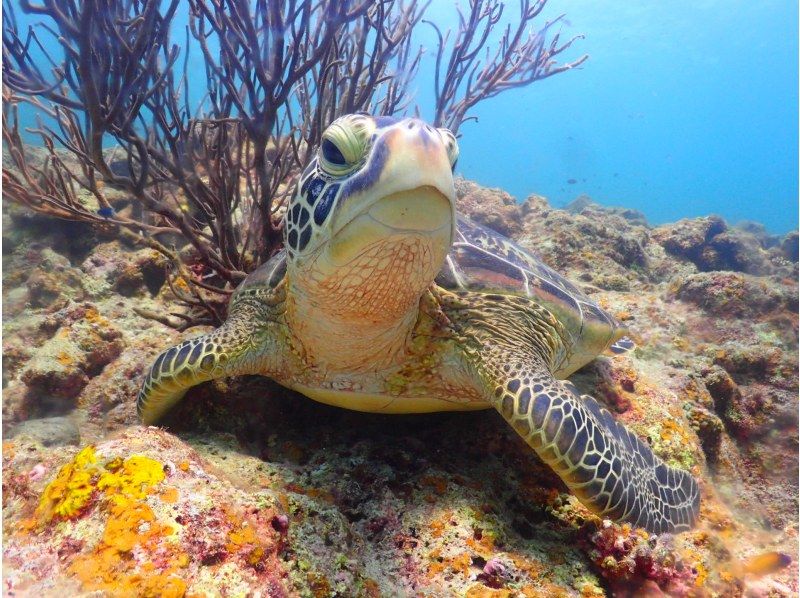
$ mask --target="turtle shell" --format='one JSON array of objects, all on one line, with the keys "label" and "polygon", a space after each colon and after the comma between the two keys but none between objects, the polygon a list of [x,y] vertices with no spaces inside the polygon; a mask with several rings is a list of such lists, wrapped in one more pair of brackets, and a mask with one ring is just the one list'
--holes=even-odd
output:
[{"label": "turtle shell", "polygon": [[445,264],[436,279],[438,285],[449,290],[510,294],[527,297],[543,306],[556,316],[564,325],[571,338],[567,339],[569,358],[558,369],[574,371],[608,348],[625,334],[625,329],[618,321],[601,308],[576,286],[553,270],[532,254],[505,237],[459,214],[454,242]]}]

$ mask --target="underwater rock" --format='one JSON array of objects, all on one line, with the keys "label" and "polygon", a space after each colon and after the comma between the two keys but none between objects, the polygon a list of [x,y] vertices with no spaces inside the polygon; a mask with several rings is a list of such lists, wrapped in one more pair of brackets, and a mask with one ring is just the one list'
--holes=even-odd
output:
[{"label": "underwater rock", "polygon": [[4,502],[4,582],[7,591],[38,595],[92,593],[140,596],[151,595],[174,596],[216,594],[243,595],[259,591],[271,596],[287,596],[286,573],[279,558],[284,536],[273,528],[272,520],[281,514],[269,493],[249,492],[232,485],[195,451],[175,437],[157,429],[134,427],[115,438],[65,454],[41,453],[35,466],[24,455],[30,452],[25,444],[14,440],[3,446],[3,484],[8,503]]},{"label": "underwater rock", "polygon": [[788,260],[796,264],[797,264],[799,251],[798,242],[798,231],[792,231],[786,235],[780,244],[780,248],[784,257]]},{"label": "underwater rock", "polygon": [[653,231],[653,239],[662,245],[670,254],[687,259],[698,265],[698,268],[703,269],[704,262],[703,251],[711,240],[718,234],[728,229],[722,217],[714,216],[689,219],[684,219],[677,222],[660,226]]},{"label": "underwater rock", "polygon": [[740,440],[753,441],[776,431],[798,429],[798,408],[797,385],[791,381],[792,374],[797,368],[796,360],[786,359],[780,348],[773,346],[753,345],[744,347],[738,344],[730,343],[717,350],[713,366],[703,372],[705,383],[715,402],[715,409],[733,435]]},{"label": "underwater rock", "polygon": [[[4,201],[2,204],[2,215],[4,224],[2,227],[2,250],[4,256],[9,255],[30,239],[30,228],[25,221],[33,218],[32,213],[23,206],[11,201]],[[23,220],[22,226],[15,226],[11,223],[15,221]],[[3,156],[5,159],[5,152]]]},{"label": "underwater rock", "polygon": [[[88,223],[76,221],[59,220],[55,226],[53,218],[40,214],[34,213],[12,201],[5,201],[2,205],[3,223],[2,232],[4,256],[24,253],[37,247],[46,247],[77,262],[96,244],[102,236],[97,229]],[[13,261],[9,264],[13,270],[19,267],[25,268],[26,263],[16,264]]]},{"label": "underwater rock", "polygon": [[39,348],[21,372],[21,379],[33,393],[47,395],[65,401],[64,408],[68,408],[88,382],[91,376],[96,376],[104,367],[118,356],[124,345],[121,332],[89,302],[70,306],[54,314],[48,324],[54,327],[54,335]]},{"label": "underwater rock", "polygon": [[796,287],[787,286],[782,279],[765,279],[732,272],[701,272],[675,281],[670,291],[678,299],[689,302],[703,309],[710,314],[721,317],[734,318],[753,318],[775,312],[795,309],[797,299]]},{"label": "underwater rock", "polygon": [[722,218],[715,216],[682,220],[673,224],[663,225],[653,230],[653,239],[661,244],[671,254],[694,263],[701,272],[728,270],[748,273],[754,275],[766,275],[775,271],[776,267],[767,248],[772,242],[770,237],[766,237],[758,230],[739,228],[730,228]]},{"label": "underwater rock", "polygon": [[734,394],[730,403],[722,415],[723,420],[736,438],[751,441],[783,429],[796,428],[798,420],[796,395],[769,386],[759,385],[747,387],[743,392]]},{"label": "underwater rock", "polygon": [[8,317],[13,317],[21,314],[26,307],[28,298],[27,288],[22,287],[17,287],[9,290],[4,294],[2,306],[3,308],[3,312]]},{"label": "underwater rock", "polygon": [[117,240],[101,244],[94,248],[83,262],[80,268],[87,274],[100,281],[106,292],[110,290],[127,297],[135,296],[145,291],[153,295],[157,294],[165,282],[167,262],[166,258],[154,250],[150,249],[131,250]]},{"label": "underwater rock", "polygon": [[23,383],[10,383],[4,386],[2,396],[2,429],[4,434],[7,434],[13,425],[34,416],[31,412],[29,401],[27,399],[27,389]]},{"label": "underwater rock", "polygon": [[584,194],[579,196],[574,200],[566,205],[563,209],[572,214],[583,214],[587,216],[598,213],[618,215],[634,224],[645,226],[648,224],[646,217],[641,211],[629,208],[610,206],[605,206],[598,204],[589,196]]},{"label": "underwater rock", "polygon": [[703,380],[710,395],[713,398],[715,411],[719,413],[725,412],[736,396],[740,392],[737,384],[726,370],[718,365],[714,365],[702,371]]},{"label": "underwater rock", "polygon": [[3,348],[2,373],[3,387],[6,387],[10,380],[14,378],[25,364],[31,358],[34,347],[29,344],[26,339],[16,334],[19,331],[9,327],[5,327],[4,331]]},{"label": "underwater rock", "polygon": [[84,425],[99,425],[103,431],[97,433],[101,437],[106,433],[139,423],[134,404],[130,397],[135,397],[139,389],[141,376],[152,363],[154,356],[152,350],[136,345],[125,347],[119,357],[106,366],[100,374],[91,378],[80,397],[80,404],[86,410],[89,420]]},{"label": "underwater rock", "polygon": [[13,427],[9,436],[18,440],[24,437],[39,443],[45,447],[58,446],[78,445],[80,441],[80,433],[74,419],[66,416],[25,420]]},{"label": "underwater rock", "polygon": [[122,270],[113,285],[114,290],[124,296],[130,296],[145,290],[152,295],[157,295],[166,281],[167,273],[166,274],[167,262],[166,257],[151,249],[141,249],[129,257],[130,262],[128,266]]},{"label": "underwater rock", "polygon": [[517,235],[521,230],[521,220],[520,207],[515,198],[502,190],[483,187],[471,181],[461,178],[455,178],[455,184],[458,210],[476,222],[510,237]]},{"label": "underwater rock", "polygon": [[544,218],[554,209],[550,204],[547,198],[543,196],[535,194],[531,194],[521,203],[520,208],[523,217],[528,218]]},{"label": "underwater rock", "polygon": [[735,229],[728,229],[715,236],[703,253],[707,269],[718,270],[728,270],[739,271],[751,274],[760,275],[769,274],[773,269],[769,259],[769,255],[764,249],[762,245],[753,233]]},{"label": "underwater rock", "polygon": [[517,239],[520,244],[538,254],[552,267],[558,270],[586,274],[594,284],[623,289],[629,288],[628,281],[635,272],[648,268],[649,258],[645,250],[648,240],[647,228],[631,222],[617,214],[604,211],[598,215],[574,214],[550,207],[546,200],[538,196],[528,197],[522,208],[525,215],[523,231]]},{"label": "underwater rock", "polygon": [[[776,384],[780,380],[788,377],[794,364],[785,363],[784,353],[779,347],[761,344],[753,345],[743,345],[739,343],[724,343],[716,352],[714,356],[714,363],[722,367],[729,373],[736,377],[740,383],[744,380],[771,381]],[[772,376],[778,374],[778,380],[771,380]],[[781,366],[786,366],[785,370],[781,371]]]},{"label": "underwater rock", "polygon": [[690,405],[687,409],[687,418],[700,440],[707,462],[711,467],[715,466],[719,457],[722,435],[725,430],[724,424],[718,415],[712,411],[699,405]]},{"label": "underwater rock", "polygon": [[81,300],[85,295],[80,271],[71,267],[69,260],[65,257],[48,248],[44,248],[39,252],[35,253],[31,256],[32,260],[36,265],[31,270],[26,282],[28,293],[28,300],[32,307],[49,307],[57,301],[66,299]]},{"label": "underwater rock", "polygon": [[591,197],[585,194],[581,194],[575,199],[564,206],[563,209],[572,214],[579,214],[586,208],[590,206],[594,206],[598,205],[591,199]]}]

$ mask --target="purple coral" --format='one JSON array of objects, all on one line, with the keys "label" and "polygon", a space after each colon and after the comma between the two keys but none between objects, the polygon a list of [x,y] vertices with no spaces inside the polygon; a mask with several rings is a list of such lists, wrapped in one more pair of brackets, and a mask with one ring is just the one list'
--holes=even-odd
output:
[{"label": "purple coral", "polygon": [[506,571],[506,566],[501,562],[497,559],[494,558],[489,560],[486,564],[483,569],[483,573],[488,576],[502,576]]},{"label": "purple coral", "polygon": [[613,583],[641,584],[649,580],[655,582],[661,588],[674,596],[684,596],[692,586],[697,576],[697,571],[682,560],[675,549],[673,535],[651,536],[642,530],[614,524],[606,519],[600,529],[590,533],[584,541],[590,558],[599,569],[603,576]]},{"label": "purple coral", "polygon": [[286,533],[288,531],[289,523],[289,519],[286,514],[276,515],[276,516],[272,518],[271,523],[272,527],[277,531],[282,534]]}]

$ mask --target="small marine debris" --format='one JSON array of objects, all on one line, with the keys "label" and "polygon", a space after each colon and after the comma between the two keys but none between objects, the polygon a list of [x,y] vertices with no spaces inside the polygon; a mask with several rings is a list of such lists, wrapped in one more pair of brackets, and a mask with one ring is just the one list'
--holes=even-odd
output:
[{"label": "small marine debris", "polygon": [[568,184],[573,185],[577,183],[578,182],[577,179],[573,178],[571,178],[567,180],[567,182]]},{"label": "small marine debris", "polygon": [[97,214],[107,219],[111,218],[115,215],[115,211],[113,207],[109,206],[103,206],[97,210]]}]

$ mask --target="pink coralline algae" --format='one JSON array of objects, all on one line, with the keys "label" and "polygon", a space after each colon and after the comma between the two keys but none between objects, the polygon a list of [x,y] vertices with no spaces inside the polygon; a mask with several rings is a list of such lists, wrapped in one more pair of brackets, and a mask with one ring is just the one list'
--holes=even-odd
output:
[{"label": "pink coralline algae", "polygon": [[40,463],[35,466],[28,472],[28,476],[31,481],[36,481],[40,479],[44,476],[46,472],[46,467]]},{"label": "pink coralline algae", "polygon": [[639,585],[651,580],[674,597],[687,595],[693,586],[698,574],[697,570],[678,556],[671,536],[666,534],[661,536],[650,536],[642,530],[632,529],[627,525],[616,525],[606,519],[597,531],[589,532],[583,541],[586,547],[588,556],[595,564],[603,576],[614,584]]}]

